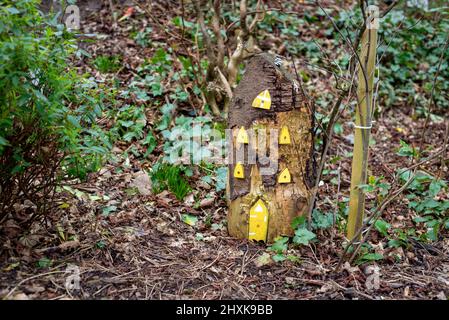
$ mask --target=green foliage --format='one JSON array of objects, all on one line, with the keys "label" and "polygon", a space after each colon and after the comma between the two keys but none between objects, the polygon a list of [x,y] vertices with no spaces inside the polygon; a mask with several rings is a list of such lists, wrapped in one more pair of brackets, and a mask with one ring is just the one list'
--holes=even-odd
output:
[{"label": "green foliage", "polygon": [[151,45],[151,40],[149,37],[149,36],[152,32],[153,31],[151,27],[148,27],[138,32],[134,38],[135,41],[139,46],[144,47],[149,47],[150,43]]},{"label": "green foliage", "polygon": [[42,200],[38,198],[38,191],[47,196],[53,192],[56,183],[55,176],[63,167],[65,175],[84,177],[90,171],[97,170],[111,145],[109,137],[97,126],[96,119],[102,115],[104,95],[98,85],[68,68],[67,62],[77,50],[75,39],[56,18],[50,19],[44,18],[38,10],[38,1],[31,0],[3,1],[0,11],[0,96],[0,184],[2,188],[2,196],[0,206],[8,206],[8,202],[13,202],[20,193],[27,194],[36,205],[44,211]]},{"label": "green foliage", "polygon": [[[410,200],[408,206],[416,212],[420,216],[414,218],[414,222],[418,224],[423,223],[427,229],[427,231],[422,238],[429,241],[437,241],[441,228],[449,229],[449,200],[441,200],[436,197],[441,190],[447,190],[447,183],[442,180],[438,180],[430,176],[420,176],[428,179],[414,180],[414,185],[409,188],[414,191],[406,196]],[[428,187],[423,187],[424,183]]]},{"label": "green foliage", "polygon": [[362,264],[374,261],[382,260],[384,256],[378,253],[366,253],[364,254],[363,254],[357,259],[356,264]]},{"label": "green foliage", "polygon": [[195,37],[200,36],[198,37],[202,38],[202,36],[199,31],[199,27],[197,23],[191,22],[180,16],[177,16],[172,19],[172,22],[175,26],[184,31],[184,34],[192,40],[195,40]]},{"label": "green foliage", "polygon": [[175,195],[178,200],[182,200],[191,190],[191,188],[186,180],[183,176],[186,170],[181,167],[167,164],[156,163],[153,167],[153,169],[151,173],[151,177],[153,186],[153,191],[158,194],[164,190],[169,190]]},{"label": "green foliage", "polygon": [[[419,112],[418,114],[426,115],[434,79],[438,73],[434,95],[434,109],[442,114],[449,108],[449,101],[445,95],[449,88],[449,67],[448,50],[444,51],[449,23],[447,8],[435,8],[429,13],[413,10],[404,10],[402,6],[398,6],[380,20],[378,55],[380,59],[380,78],[379,95],[380,105],[387,107],[395,105],[408,105]],[[316,65],[338,74],[342,75],[342,70],[347,70],[349,59],[348,49],[342,45],[345,41],[329,20],[319,9],[318,14],[313,14],[305,10],[303,19],[292,19],[286,14],[281,12],[266,14],[264,21],[260,24],[265,33],[271,33],[274,27],[281,29],[284,35],[291,34],[286,44],[289,52],[299,55],[312,65]],[[354,40],[363,21],[360,10],[342,10],[337,12],[332,9],[326,9],[329,15],[333,17],[335,23],[344,35]],[[297,24],[306,25],[309,29],[318,28],[327,36],[306,41],[301,37],[294,37],[294,32],[298,29]],[[321,49],[330,46],[336,49],[329,56],[336,62],[329,66],[327,58],[323,56]],[[441,57],[443,57],[439,73],[438,68]],[[303,79],[307,85],[307,75]],[[437,10],[440,14],[436,15]]]},{"label": "green foliage", "polygon": [[[165,138],[164,149],[164,161],[168,162],[180,160],[183,163],[188,163],[199,164],[203,161],[207,162],[206,160],[212,156],[209,146],[208,146],[201,142],[206,140],[214,126],[210,117],[193,117],[179,116],[175,118],[174,123],[171,127],[161,131],[162,136]],[[166,123],[170,123],[171,109],[168,109],[167,118],[166,122],[162,124],[159,124],[158,128],[165,128]]]},{"label": "green foliage", "polygon": [[391,187],[390,183],[384,182],[384,178],[383,176],[377,177],[373,176],[369,176],[368,180],[368,184],[363,184],[358,186],[362,191],[366,193],[370,193],[376,195],[377,204],[378,203],[380,203],[388,193]]},{"label": "green foliage", "polygon": [[94,65],[100,73],[111,73],[116,72],[120,69],[121,65],[121,61],[120,57],[114,55],[110,56],[103,55],[96,57],[93,62]]},{"label": "green foliage", "polygon": [[305,215],[301,215],[294,218],[291,224],[292,229],[296,230],[295,229],[304,227],[306,222],[306,217]]},{"label": "green foliage", "polygon": [[219,167],[215,169],[216,181],[216,189],[218,192],[226,189],[227,180],[228,168],[226,167]]},{"label": "green foliage", "polygon": [[125,105],[118,110],[116,117],[115,127],[113,128],[114,132],[122,139],[126,142],[130,142],[134,139],[142,139],[144,134],[144,128],[146,124],[146,118],[143,107],[137,107],[133,105]]},{"label": "green foliage", "polygon": [[389,237],[388,246],[393,248],[402,247],[406,248],[409,246],[410,238],[412,238],[416,240],[416,234],[415,229],[404,229],[406,230],[398,229],[394,229],[393,232],[393,237]]},{"label": "green foliage", "polygon": [[114,125],[109,132],[114,138],[114,140],[118,140],[130,143],[136,142],[137,145],[143,146],[147,149],[142,156],[135,145],[134,145],[129,149],[136,157],[143,156],[145,158],[153,152],[157,145],[157,140],[154,134],[148,127],[147,117],[145,113],[145,106],[140,106],[125,104],[117,110],[111,110],[108,115],[111,118],[115,120]]},{"label": "green foliage", "polygon": [[[306,229],[306,215],[301,215],[303,216],[296,217],[292,220],[291,226],[295,231],[295,235],[293,238],[293,243],[303,245],[308,245],[310,241],[316,239],[315,233]],[[324,214],[317,210],[313,210],[313,217],[312,228],[316,229],[321,228],[323,229],[329,226],[329,214]],[[330,220],[330,225],[332,225],[333,221],[332,213],[330,215],[331,219]]]},{"label": "green foliage", "polygon": [[299,228],[295,231],[295,235],[293,238],[293,243],[303,245],[308,245],[310,241],[314,240],[316,237],[316,235],[312,232],[304,228]]},{"label": "green foliage", "polygon": [[45,257],[38,260],[37,264],[38,268],[42,268],[42,269],[51,267],[53,264],[53,260]]},{"label": "green foliage", "polygon": [[[296,229],[295,234],[293,238],[293,243],[299,245],[308,245],[312,240],[316,239],[316,235],[312,232],[306,229],[306,216],[299,216],[294,219],[291,224],[292,228]],[[287,260],[295,263],[301,261],[298,257],[290,255],[285,255],[288,249],[289,237],[284,237],[280,236],[275,239],[274,243],[270,246],[268,248],[269,251],[273,251],[275,253],[271,258],[276,262],[281,262]]]},{"label": "green foliage", "polygon": [[168,72],[172,69],[172,56],[164,49],[159,47],[155,52],[152,58],[147,60],[137,69],[137,73],[130,84],[127,90],[122,92],[121,97],[128,98],[132,95],[134,95],[136,99],[142,102],[148,102],[152,99],[148,93],[154,98],[162,96],[166,91],[163,85],[162,80],[168,76]]},{"label": "green foliage", "polygon": [[[419,172],[413,177],[411,170],[400,170],[398,174],[401,181],[404,182],[412,178],[412,180],[407,189],[408,193],[406,197],[408,200],[408,207],[415,211],[418,216],[413,219],[417,225],[424,224],[428,231],[419,238],[423,241],[434,241],[438,240],[438,235],[442,228],[449,229],[449,200],[437,196],[442,192],[447,192],[448,189],[447,182],[441,179],[438,179],[424,172]],[[398,242],[391,242],[395,245],[408,243],[405,237],[401,233],[402,239]]]},{"label": "green foliage", "polygon": [[282,253],[288,250],[288,242],[289,238],[287,237],[278,237],[275,241],[269,248],[269,250],[274,252],[277,253]]},{"label": "green foliage", "polygon": [[400,140],[400,147],[398,150],[397,155],[407,157],[411,157],[415,158],[419,156],[418,150],[415,148],[411,146],[402,140]]},{"label": "green foliage", "polygon": [[313,229],[325,229],[329,228],[333,226],[333,214],[331,213],[324,213],[317,209],[314,209],[312,213],[312,223],[311,225]]},{"label": "green foliage", "polygon": [[111,205],[112,206],[107,206],[102,208],[102,215],[104,216],[108,216],[112,213],[117,211],[117,206]]},{"label": "green foliage", "polygon": [[[357,259],[355,261],[356,264],[360,265],[371,262],[381,260],[384,258],[382,254],[374,252],[372,245],[368,243],[364,243],[360,246],[360,250],[357,255]],[[352,253],[354,252],[354,248],[355,247],[351,246],[348,251],[348,253]]]},{"label": "green foliage", "polygon": [[382,235],[386,237],[388,235],[388,231],[391,227],[391,225],[385,221],[381,219],[380,219],[375,222],[375,227],[378,232]]},{"label": "green foliage", "polygon": [[289,238],[287,237],[279,237],[275,239],[274,243],[270,246],[268,248],[269,251],[273,251],[275,253],[272,257],[273,261],[277,262],[281,262],[285,260],[286,260],[286,258],[284,254],[288,249],[288,244]]},{"label": "green foliage", "polygon": [[400,102],[405,102],[416,106],[421,113],[428,104],[427,100],[430,96],[433,80],[436,76],[441,55],[444,53],[442,63],[436,85],[435,104],[441,111],[449,107],[449,103],[442,93],[449,90],[449,73],[447,53],[443,51],[449,25],[446,12],[439,16],[435,16],[432,14],[422,15],[422,11],[417,15],[412,12],[407,12],[400,10],[394,10],[381,21],[380,35],[385,44],[379,47],[379,54],[382,58],[381,67],[381,77],[384,82],[380,93],[386,100],[387,104],[391,105]]}]

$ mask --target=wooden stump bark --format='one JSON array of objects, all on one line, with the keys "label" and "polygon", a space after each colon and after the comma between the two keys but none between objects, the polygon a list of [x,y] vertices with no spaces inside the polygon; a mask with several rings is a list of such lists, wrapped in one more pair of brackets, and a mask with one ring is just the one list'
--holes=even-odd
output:
[{"label": "wooden stump bark", "polygon": [[[297,82],[281,65],[279,58],[264,53],[255,56],[249,61],[244,76],[235,90],[229,113],[228,128],[232,129],[232,137],[229,148],[230,152],[227,195],[229,208],[228,215],[228,230],[231,236],[271,242],[279,235],[293,236],[291,222],[295,217],[306,214],[310,199],[310,188],[314,179],[314,164],[312,160],[313,148],[312,113],[306,106]],[[275,163],[279,163],[271,172],[267,172],[267,163]],[[267,110],[268,95],[267,90],[272,103]],[[263,131],[266,135],[266,140],[259,137]],[[243,152],[244,158],[238,159],[239,152]],[[249,151],[255,151],[256,155],[255,160]],[[264,147],[267,151],[263,152]]]}]

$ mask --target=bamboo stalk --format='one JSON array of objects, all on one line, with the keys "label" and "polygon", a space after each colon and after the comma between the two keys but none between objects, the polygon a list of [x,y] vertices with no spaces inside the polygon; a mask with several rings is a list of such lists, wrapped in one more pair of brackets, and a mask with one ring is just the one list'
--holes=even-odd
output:
[{"label": "bamboo stalk", "polygon": [[[371,28],[367,27],[364,32],[361,41],[361,49],[360,62],[358,66],[358,87],[357,91],[358,103],[355,116],[354,147],[352,164],[351,187],[350,191],[349,212],[347,231],[347,237],[350,241],[357,234],[358,230],[362,227],[365,207],[365,197],[364,193],[358,186],[366,183],[367,177],[369,145],[371,126],[371,119],[373,112],[373,90],[377,43],[377,28]],[[356,236],[360,239],[361,232]]]}]

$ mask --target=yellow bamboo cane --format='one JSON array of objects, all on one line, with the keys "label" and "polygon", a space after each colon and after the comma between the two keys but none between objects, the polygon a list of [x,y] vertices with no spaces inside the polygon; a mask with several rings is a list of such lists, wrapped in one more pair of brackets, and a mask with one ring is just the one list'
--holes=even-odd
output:
[{"label": "yellow bamboo cane", "polygon": [[[355,117],[354,148],[353,153],[351,182],[348,223],[347,228],[347,239],[352,240],[362,226],[365,207],[365,196],[362,190],[358,186],[366,183],[367,176],[368,154],[371,124],[371,119],[373,108],[373,90],[377,43],[377,25],[373,25],[371,21],[367,26],[361,40],[361,53],[359,57],[358,70],[358,84],[357,95],[358,103],[356,108]],[[372,18],[377,20],[377,17]],[[357,235],[360,237],[361,233]]]}]

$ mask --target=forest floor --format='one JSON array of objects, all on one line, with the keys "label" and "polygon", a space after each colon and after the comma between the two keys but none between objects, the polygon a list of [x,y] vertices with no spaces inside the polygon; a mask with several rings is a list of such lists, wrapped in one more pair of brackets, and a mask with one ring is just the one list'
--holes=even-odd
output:
[{"label": "forest floor", "polygon": [[[99,173],[90,175],[86,181],[74,183],[60,193],[57,207],[44,224],[35,224],[31,232],[16,242],[2,239],[3,251],[0,270],[0,297],[11,299],[435,299],[444,299],[449,293],[449,237],[427,245],[413,243],[407,248],[387,248],[375,232],[369,241],[385,258],[375,263],[377,269],[374,279],[369,268],[373,263],[357,266],[344,265],[341,271],[334,271],[343,251],[344,232],[337,227],[318,232],[318,242],[298,248],[290,248],[288,253],[300,258],[296,261],[286,260],[278,263],[266,258],[267,246],[229,237],[224,224],[227,210],[222,191],[217,193],[206,183],[196,183],[196,190],[215,199],[195,207],[188,201],[180,202],[167,191],[157,194],[127,193],[132,186],[150,190],[149,183],[142,173],[151,166],[157,157],[142,162],[130,156],[117,162],[108,162]],[[371,170],[391,181],[400,160],[396,153],[400,138],[407,136],[409,142],[418,144],[425,119],[415,119],[405,106],[385,111],[375,125],[370,165]],[[124,90],[133,75],[135,70],[146,57],[151,56],[152,48],[140,49],[135,44],[126,21],[113,26],[109,9],[106,5],[99,11],[92,13],[83,24],[84,32],[107,35],[87,45],[83,48],[94,57],[101,53],[120,54],[124,57],[124,66],[116,74]],[[342,157],[338,163],[330,165],[331,170],[340,169],[341,181],[338,186],[327,181],[320,187],[318,205],[333,209],[335,196],[348,197],[351,157]],[[408,200],[400,195],[384,212],[383,219],[398,228],[412,226],[413,214],[406,204]],[[352,151],[349,125],[343,125],[344,133],[336,137],[330,151],[331,156],[344,154]],[[444,139],[445,128],[443,123],[432,122],[427,131],[425,146]],[[153,28],[152,38],[163,41],[166,36],[152,20],[141,22]],[[67,290],[65,284],[75,274],[78,269],[80,278],[79,290]],[[180,217],[186,212],[199,218],[195,226],[186,225]],[[113,149],[118,158],[129,147],[121,142]],[[90,65],[85,62],[80,67],[93,72],[97,81],[105,81],[103,76],[90,69]],[[154,123],[157,110],[150,108],[146,115],[149,123]],[[160,7],[152,12],[162,20],[165,16]],[[425,169],[432,172],[440,170],[437,163]],[[8,231],[12,237],[19,231],[11,225]],[[380,286],[372,286],[377,276]],[[348,123],[351,115],[343,114]],[[126,6],[116,9],[124,13]]]}]

